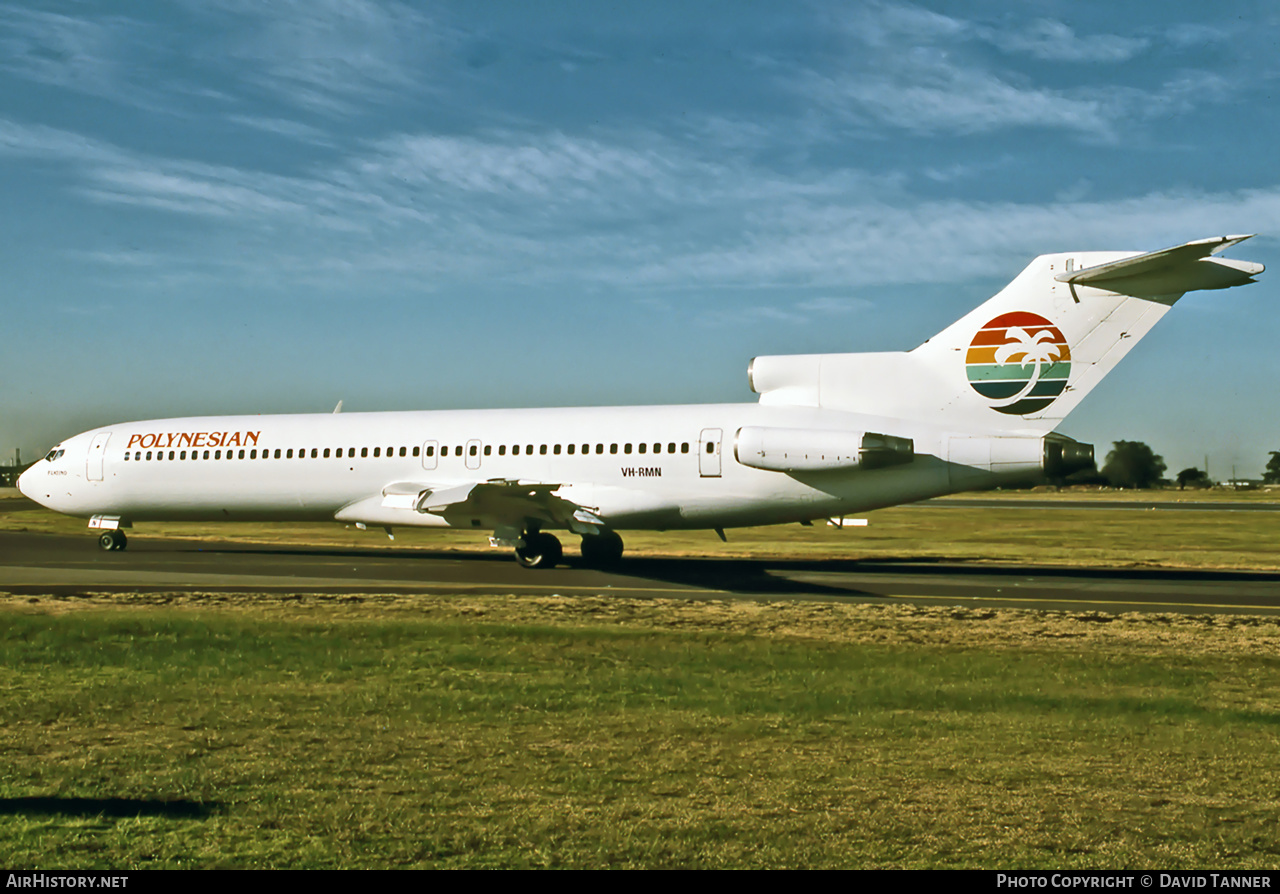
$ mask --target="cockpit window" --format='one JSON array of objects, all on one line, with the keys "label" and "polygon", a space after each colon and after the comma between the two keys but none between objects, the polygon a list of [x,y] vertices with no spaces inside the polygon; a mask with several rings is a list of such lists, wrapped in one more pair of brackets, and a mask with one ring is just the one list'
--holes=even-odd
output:
[{"label": "cockpit window", "polygon": [[45,460],[51,462],[55,461],[64,455],[66,449],[54,448],[46,455]]}]

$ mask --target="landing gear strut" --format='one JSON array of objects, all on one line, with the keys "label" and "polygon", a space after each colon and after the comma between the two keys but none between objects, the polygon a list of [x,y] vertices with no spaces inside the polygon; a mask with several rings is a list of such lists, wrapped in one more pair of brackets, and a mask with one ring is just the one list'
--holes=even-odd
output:
[{"label": "landing gear strut", "polygon": [[105,531],[99,536],[98,543],[99,547],[105,551],[121,551],[126,549],[127,545],[127,538],[123,531],[117,529]]},{"label": "landing gear strut", "polygon": [[525,568],[552,568],[561,561],[563,554],[562,547],[559,540],[553,535],[541,532],[531,532],[524,535],[524,545],[516,547],[515,552],[517,561]]},{"label": "landing gear strut", "polygon": [[605,567],[613,565],[620,561],[623,553],[624,545],[622,539],[615,531],[605,530],[598,534],[584,535],[581,541],[581,553],[584,564],[593,567]]}]

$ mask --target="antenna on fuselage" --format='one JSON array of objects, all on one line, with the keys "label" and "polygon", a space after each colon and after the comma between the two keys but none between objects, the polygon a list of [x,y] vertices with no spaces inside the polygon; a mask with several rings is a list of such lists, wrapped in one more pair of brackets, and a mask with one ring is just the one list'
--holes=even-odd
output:
[{"label": "antenna on fuselage", "polygon": [[337,404],[332,412],[333,414],[337,414],[341,412],[343,404],[343,400],[339,400]]}]

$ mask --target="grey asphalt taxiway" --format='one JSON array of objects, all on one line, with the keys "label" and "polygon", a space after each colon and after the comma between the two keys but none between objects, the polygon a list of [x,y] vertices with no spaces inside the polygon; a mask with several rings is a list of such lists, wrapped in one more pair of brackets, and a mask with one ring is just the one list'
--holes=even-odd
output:
[{"label": "grey asphalt taxiway", "polygon": [[463,553],[388,546],[355,549],[131,538],[128,551],[100,552],[93,537],[0,532],[0,590],[12,594],[73,594],[83,592],[193,591],[335,593],[507,593],[610,594],[642,598],[741,599],[792,599],[1030,608],[1117,613],[1133,611],[1280,615],[1280,573],[1159,569],[998,566],[927,559],[857,561],[772,558],[743,559],[628,557],[611,572],[575,566],[576,555],[554,570],[521,569],[507,552]]}]

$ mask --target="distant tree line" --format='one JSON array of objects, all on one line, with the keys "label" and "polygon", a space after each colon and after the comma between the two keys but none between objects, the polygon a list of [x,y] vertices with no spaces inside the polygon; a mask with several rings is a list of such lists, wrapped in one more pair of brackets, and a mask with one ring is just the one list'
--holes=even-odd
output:
[{"label": "distant tree line", "polygon": [[[1169,483],[1164,477],[1167,467],[1164,459],[1143,442],[1122,440],[1113,442],[1113,448],[1108,454],[1100,471],[1072,476],[1067,483],[1098,483],[1118,488],[1145,489]],[[1206,471],[1192,467],[1179,471],[1172,481],[1181,489],[1211,487],[1214,483],[1209,477]],[[1271,451],[1262,478],[1263,484],[1280,484],[1280,451]]]}]

